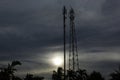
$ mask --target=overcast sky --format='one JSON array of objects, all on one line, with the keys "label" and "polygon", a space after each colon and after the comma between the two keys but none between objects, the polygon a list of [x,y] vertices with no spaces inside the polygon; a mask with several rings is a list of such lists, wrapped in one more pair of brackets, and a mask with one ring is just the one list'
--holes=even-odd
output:
[{"label": "overcast sky", "polygon": [[[56,66],[52,64],[51,59],[55,56],[62,56],[63,54],[63,42],[62,40],[63,36],[62,30],[63,32],[62,15],[62,11],[63,5],[66,5],[68,11],[72,6],[75,11],[75,17],[76,15],[75,22],[77,34],[78,42],[79,57],[80,67],[85,69],[89,71],[97,70],[103,73],[106,75],[116,69],[120,63],[120,8],[120,0],[0,0],[0,66],[2,66],[13,60],[20,60],[23,64],[23,65],[19,67],[19,75],[23,75],[29,72],[30,73],[40,74],[43,75],[52,73],[52,70],[56,69]],[[69,23],[67,23],[67,27],[69,27]]]}]

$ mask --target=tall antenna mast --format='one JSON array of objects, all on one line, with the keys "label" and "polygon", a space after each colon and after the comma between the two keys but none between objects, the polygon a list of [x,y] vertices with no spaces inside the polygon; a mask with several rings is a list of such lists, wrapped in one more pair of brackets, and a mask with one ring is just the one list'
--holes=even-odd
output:
[{"label": "tall antenna mast", "polygon": [[76,34],[74,21],[75,17],[73,8],[71,8],[69,14],[70,14],[69,19],[70,17],[70,37],[69,50],[69,70],[77,71],[75,70],[79,69],[79,63],[78,58],[77,45],[77,41]]},{"label": "tall antenna mast", "polygon": [[66,18],[67,12],[65,5],[63,8],[63,35],[64,47],[64,80],[66,80],[66,20],[67,16]]}]

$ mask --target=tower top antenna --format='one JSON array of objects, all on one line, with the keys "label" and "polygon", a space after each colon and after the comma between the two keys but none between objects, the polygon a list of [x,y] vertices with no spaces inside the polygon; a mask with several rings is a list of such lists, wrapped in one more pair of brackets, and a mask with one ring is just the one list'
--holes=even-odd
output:
[{"label": "tower top antenna", "polygon": [[66,15],[67,14],[67,10],[65,6],[63,8],[63,15]]}]

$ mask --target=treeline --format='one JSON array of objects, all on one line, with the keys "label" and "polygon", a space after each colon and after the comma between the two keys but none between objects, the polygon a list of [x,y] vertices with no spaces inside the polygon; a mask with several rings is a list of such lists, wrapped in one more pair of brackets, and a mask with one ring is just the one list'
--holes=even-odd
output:
[{"label": "treeline", "polygon": [[32,74],[26,74],[26,77],[25,75],[24,79],[19,78],[21,77],[15,76],[15,73],[17,70],[15,67],[22,64],[21,63],[20,61],[12,61],[12,63],[7,63],[9,64],[5,67],[0,67],[0,80],[43,80],[44,78],[45,77],[35,76]]},{"label": "treeline", "polygon": [[[100,72],[94,71],[91,73],[89,75],[85,69],[80,69],[76,71],[68,70],[66,75],[65,76],[65,80],[105,80],[105,79]],[[52,80],[64,80],[64,75],[63,70],[60,66],[57,70],[58,71],[53,71]],[[110,79],[108,80],[120,80],[120,66],[119,69],[113,72],[114,73],[110,73],[109,77],[110,75]]]},{"label": "treeline", "polygon": [[[5,67],[0,67],[0,80],[44,80],[44,77],[40,76],[35,76],[32,74],[26,74],[26,75],[23,79],[19,78],[21,77],[15,76],[15,72],[17,71],[16,66],[22,65],[21,64],[21,62],[19,61],[12,61],[11,63],[7,63],[9,64]],[[76,71],[68,70],[67,69],[67,74],[65,76],[65,80],[105,80],[105,79],[100,72],[94,71],[91,73],[89,75],[85,69],[80,69]],[[63,72],[64,70],[60,67],[59,66],[56,72],[54,69],[52,76],[52,80],[64,80],[64,74],[63,76],[64,72]],[[112,73],[110,73],[110,79],[108,80],[120,80],[120,68],[119,66],[118,70],[117,70]]]}]

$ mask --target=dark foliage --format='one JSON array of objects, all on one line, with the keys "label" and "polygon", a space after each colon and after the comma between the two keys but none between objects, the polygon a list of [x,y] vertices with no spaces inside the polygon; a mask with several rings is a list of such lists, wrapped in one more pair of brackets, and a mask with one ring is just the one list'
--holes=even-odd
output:
[{"label": "dark foliage", "polygon": [[13,79],[14,80],[23,80],[20,78],[15,76]]},{"label": "dark foliage", "polygon": [[88,78],[88,80],[104,80],[104,79],[101,74],[100,72],[93,71]]},{"label": "dark foliage", "polygon": [[55,71],[53,71],[52,80],[63,80],[64,76],[63,78],[63,69],[60,67],[58,67],[57,72]]},{"label": "dark foliage", "polygon": [[[44,77],[39,76],[35,76],[32,74],[27,74],[24,79],[18,78],[20,77],[15,76],[15,72],[18,70],[15,68],[17,65],[21,65],[21,62],[19,61],[12,61],[12,63],[7,65],[6,67],[1,67],[0,70],[0,80],[44,80]],[[84,69],[80,69],[76,71],[70,70],[68,70],[66,76],[65,75],[66,80],[104,80],[104,79],[101,73],[99,72],[94,71],[90,74],[88,75],[86,70]],[[52,80],[64,80],[64,75],[63,75],[64,73],[62,67],[58,67],[57,71],[53,71]],[[119,69],[110,74],[110,78],[111,76],[110,80],[120,80],[120,66]]]},{"label": "dark foliage", "polygon": [[111,79],[109,80],[120,80],[120,67],[119,65],[119,69],[114,72],[110,74]]},{"label": "dark foliage", "polygon": [[20,65],[22,64],[18,61],[12,61],[12,63],[7,65],[7,67],[5,68],[0,68],[1,72],[0,70],[0,80],[12,80],[10,79],[15,80],[14,72],[18,69],[15,69],[15,66]]},{"label": "dark foliage", "polygon": [[45,77],[33,76],[33,74],[27,74],[25,78],[23,79],[26,80],[43,80],[44,78]]},{"label": "dark foliage", "polygon": [[86,70],[84,69],[79,69],[78,71],[68,70],[68,79],[71,80],[87,80],[88,75],[87,74]]},{"label": "dark foliage", "polygon": [[[6,67],[1,67],[0,70],[0,80],[22,80],[22,79],[14,75],[15,71],[17,71],[17,69],[15,68],[17,65],[21,65],[21,62],[19,61],[12,61],[12,63],[7,65]],[[43,80],[44,78],[45,77],[34,76],[30,74],[27,74],[24,80]]]}]

